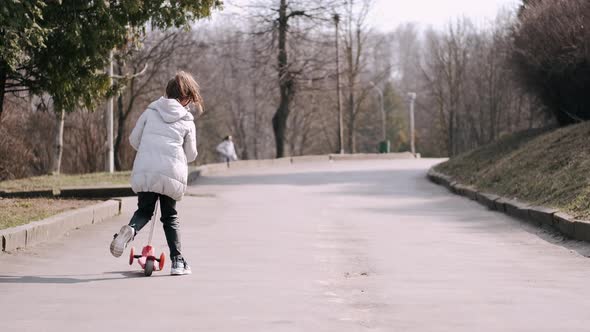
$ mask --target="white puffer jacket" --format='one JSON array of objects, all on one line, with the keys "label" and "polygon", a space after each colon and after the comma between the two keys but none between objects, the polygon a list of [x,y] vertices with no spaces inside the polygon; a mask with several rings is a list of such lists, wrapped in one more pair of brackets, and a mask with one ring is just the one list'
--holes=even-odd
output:
[{"label": "white puffer jacket", "polygon": [[197,156],[196,139],[196,131],[193,116],[176,100],[162,97],[156,101],[150,104],[140,117],[129,138],[131,144],[137,152],[134,162],[131,178],[132,189],[136,192],[153,192],[162,194],[181,201],[187,186],[188,169],[187,163],[195,160]]},{"label": "white puffer jacket", "polygon": [[230,140],[224,140],[216,147],[217,153],[218,151],[221,157],[222,158],[220,158],[222,162],[226,162],[229,158],[230,161],[234,161],[238,160],[233,142]]}]

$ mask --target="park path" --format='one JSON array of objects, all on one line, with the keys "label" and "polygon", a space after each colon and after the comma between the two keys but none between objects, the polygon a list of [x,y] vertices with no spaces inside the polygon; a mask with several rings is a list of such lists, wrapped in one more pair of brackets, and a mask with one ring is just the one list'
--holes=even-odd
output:
[{"label": "park path", "polygon": [[[181,216],[184,251],[193,269],[193,276],[173,277],[157,272],[150,279],[126,264],[126,258],[115,259],[109,255],[108,246],[113,233],[132,215],[134,200],[126,199],[124,215],[74,232],[64,239],[13,254],[0,254],[0,331],[9,331],[326,331],[590,331],[590,260],[514,220],[461,197],[455,196],[425,180],[426,170],[438,160],[414,160],[313,163],[270,169],[239,170],[199,179],[179,206]],[[158,226],[155,243],[159,250],[166,250],[163,233]],[[139,235],[134,244],[139,247],[146,241],[146,233]]]}]

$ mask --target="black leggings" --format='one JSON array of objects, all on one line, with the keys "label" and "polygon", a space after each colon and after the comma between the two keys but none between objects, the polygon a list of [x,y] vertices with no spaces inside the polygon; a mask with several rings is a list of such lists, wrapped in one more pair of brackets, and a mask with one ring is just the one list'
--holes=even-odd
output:
[{"label": "black leggings", "polygon": [[178,257],[178,258],[182,257],[181,252],[180,234],[179,233],[180,226],[178,221],[176,207],[176,201],[168,196],[151,192],[138,192],[138,208],[128,224],[138,232],[151,220],[155,209],[156,201],[160,200],[161,220],[170,251],[170,258]]}]

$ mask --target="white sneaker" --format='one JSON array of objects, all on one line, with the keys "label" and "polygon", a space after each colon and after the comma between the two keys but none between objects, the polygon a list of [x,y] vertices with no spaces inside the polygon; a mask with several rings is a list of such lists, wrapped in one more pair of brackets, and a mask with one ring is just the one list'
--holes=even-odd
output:
[{"label": "white sneaker", "polygon": [[129,225],[123,225],[118,234],[115,234],[110,246],[110,251],[114,257],[120,257],[123,253],[127,245],[133,238],[135,234],[135,230]]},{"label": "white sneaker", "polygon": [[171,275],[185,275],[192,274],[190,267],[186,261],[182,258],[173,258],[172,260]]},{"label": "white sneaker", "polygon": [[185,259],[184,261],[184,274],[188,275],[192,274],[192,271],[190,267],[186,261]]}]

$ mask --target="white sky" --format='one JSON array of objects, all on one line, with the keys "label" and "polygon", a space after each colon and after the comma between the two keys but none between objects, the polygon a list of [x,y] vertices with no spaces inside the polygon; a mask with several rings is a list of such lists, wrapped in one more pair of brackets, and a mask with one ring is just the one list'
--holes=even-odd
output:
[{"label": "white sky", "polygon": [[504,8],[509,9],[516,8],[521,1],[516,0],[375,0],[374,8],[370,12],[367,24],[384,31],[392,30],[401,23],[410,22],[415,22],[427,26],[442,27],[452,19],[463,16],[470,18],[477,23],[483,23],[494,18],[500,9]]},{"label": "white sky", "polygon": [[[522,1],[518,0],[374,0],[374,5],[367,20],[368,25],[383,31],[390,31],[395,29],[399,24],[409,22],[419,23],[425,27],[430,26],[437,28],[442,27],[452,19],[464,16],[470,18],[476,23],[486,23],[487,20],[492,20],[500,9],[504,8],[511,9],[515,8]],[[235,8],[232,4],[248,4],[250,0],[225,0],[225,13],[232,12],[239,14],[240,10]],[[213,13],[213,19],[217,17],[219,13]]]}]

